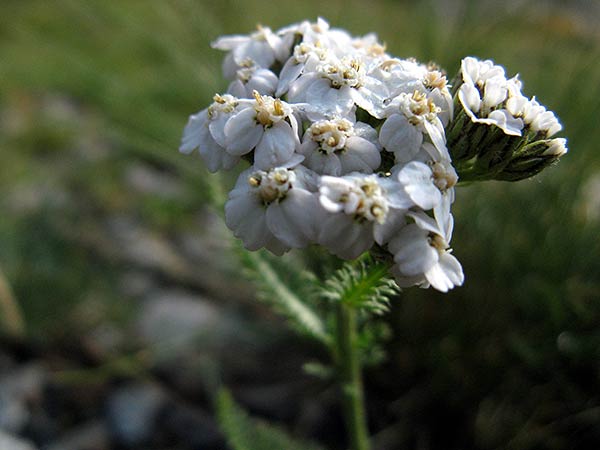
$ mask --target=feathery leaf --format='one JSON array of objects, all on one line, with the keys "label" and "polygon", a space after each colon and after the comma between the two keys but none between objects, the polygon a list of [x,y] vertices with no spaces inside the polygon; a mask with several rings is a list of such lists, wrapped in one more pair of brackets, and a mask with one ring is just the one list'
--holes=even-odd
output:
[{"label": "feathery leaf", "polygon": [[374,314],[380,315],[388,311],[390,298],[398,294],[399,289],[394,280],[389,277],[388,266],[384,264],[375,262],[371,257],[357,261],[347,262],[327,280],[321,290],[321,296],[331,301],[346,303],[356,308],[363,309]]},{"label": "feathery leaf", "polygon": [[[285,316],[298,331],[328,345],[331,337],[327,334],[325,325],[319,315],[288,286],[287,280],[283,280],[275,266],[264,252],[253,252],[243,251],[241,256],[245,269],[245,273],[256,285],[258,299],[270,305],[279,313]],[[314,275],[306,271],[298,271],[295,275],[299,281],[304,280],[304,283],[295,283],[307,286],[315,286]],[[308,297],[306,293],[302,293],[304,298]],[[282,264],[279,258],[277,264]]]},{"label": "feathery leaf", "polygon": [[240,406],[236,404],[229,391],[222,389],[217,396],[217,414],[219,423],[228,443],[232,450],[323,450],[323,448],[312,443],[300,442],[294,439],[281,429],[261,421],[251,418]]}]

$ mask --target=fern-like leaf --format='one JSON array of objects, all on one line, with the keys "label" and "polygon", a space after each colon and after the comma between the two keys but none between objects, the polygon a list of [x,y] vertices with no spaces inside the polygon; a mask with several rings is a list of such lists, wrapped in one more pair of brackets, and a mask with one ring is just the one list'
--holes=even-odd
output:
[{"label": "fern-like leaf", "polygon": [[236,404],[229,391],[222,389],[219,393],[217,399],[217,415],[220,426],[228,444],[232,450],[323,450],[323,448],[312,443],[300,442],[292,438],[283,430],[265,422],[251,418],[240,406]]},{"label": "fern-like leaf", "polygon": [[388,311],[390,298],[398,294],[399,289],[395,282],[389,275],[387,265],[376,262],[371,258],[366,258],[358,261],[347,262],[330,277],[325,282],[321,291],[322,297],[335,302],[343,302],[356,308],[365,310],[374,314],[380,315]]},{"label": "fern-like leaf", "polygon": [[[246,270],[246,274],[256,285],[258,299],[270,305],[279,313],[286,317],[292,326],[299,332],[317,340],[328,346],[330,342],[330,337],[327,332],[325,325],[318,313],[314,310],[294,292],[290,288],[288,283],[280,275],[274,263],[262,252],[250,252],[244,251],[241,256]],[[304,286],[315,285],[317,280],[308,272],[296,274],[304,281]]]}]

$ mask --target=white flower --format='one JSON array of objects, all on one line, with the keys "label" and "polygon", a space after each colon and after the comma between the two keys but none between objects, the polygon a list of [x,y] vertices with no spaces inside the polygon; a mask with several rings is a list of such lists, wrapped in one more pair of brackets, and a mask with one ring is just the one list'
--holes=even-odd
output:
[{"label": "white flower", "polygon": [[[491,60],[481,61],[471,57],[463,58],[461,66],[461,72],[464,83],[459,87],[458,97],[466,113],[470,118],[472,122],[498,126],[506,135],[522,136],[523,120],[514,113],[517,108],[515,101],[510,101],[510,97],[517,97],[520,87],[520,83],[516,77],[510,80],[505,79],[504,69],[500,66],[494,65]],[[506,101],[506,109],[501,107]]]},{"label": "white flower", "polygon": [[288,92],[290,86],[301,74],[305,72],[309,73],[315,71],[318,64],[325,62],[329,56],[329,51],[319,43],[313,44],[303,42],[295,46],[292,56],[287,60],[282,68],[280,73],[278,86],[275,94],[278,98]]},{"label": "white flower", "polygon": [[312,174],[302,167],[291,169],[280,167],[265,171],[251,167],[240,175],[235,187],[230,193],[225,208],[225,220],[227,225],[249,250],[256,250],[263,247],[279,255],[291,248],[299,248],[304,247],[315,240],[320,209],[317,194],[309,191]]},{"label": "white flower", "polygon": [[495,64],[490,60],[481,61],[473,57],[465,57],[461,62],[461,72],[464,82],[476,85],[481,89],[488,80],[499,79],[505,79],[505,72],[503,67]]},{"label": "white flower", "polygon": [[389,58],[378,65],[375,69],[371,71],[370,75],[384,83],[389,95],[372,113],[376,118],[384,118],[390,115],[389,105],[392,100],[402,94],[411,94],[416,91],[424,93],[439,109],[437,114],[445,126],[452,118],[453,112],[453,100],[448,88],[446,77],[437,69],[419,63],[412,59],[404,60],[393,58]]},{"label": "white flower", "polygon": [[369,64],[377,65],[391,57],[385,53],[386,47],[378,41],[377,35],[374,33],[370,33],[365,36],[352,39],[352,45],[356,50],[356,52],[362,56],[363,60],[371,62]]},{"label": "white flower", "polygon": [[545,138],[551,137],[562,129],[562,126],[552,111],[547,111],[545,107],[537,102],[536,98],[529,99],[521,95],[515,95],[507,100],[507,109],[516,117],[521,117],[526,127],[535,132],[541,132]]},{"label": "white flower", "polygon": [[278,31],[278,35],[285,37],[283,38],[292,36],[292,39],[298,35],[302,36],[302,42],[309,44],[317,44],[322,47],[330,50],[334,55],[343,56],[351,53],[353,49],[352,45],[353,39],[351,35],[346,31],[341,29],[330,28],[327,21],[319,17],[317,22],[313,23],[306,21],[283,28]]},{"label": "white flower", "polygon": [[[255,100],[229,119],[224,127],[225,141],[225,148],[230,154],[239,156],[244,155],[254,150],[254,165],[259,169],[267,169],[288,164],[292,159],[295,150],[299,144],[298,127],[292,106],[280,100],[267,96],[261,96],[255,90],[254,94]],[[299,162],[302,158],[297,156],[296,161]]]},{"label": "white flower", "polygon": [[442,74],[439,70],[434,69],[428,70],[423,79],[421,80],[425,89],[429,92],[428,96],[440,109],[437,115],[445,126],[453,119],[453,99],[448,87],[446,76]]},{"label": "white flower", "polygon": [[415,158],[422,146],[424,134],[428,136],[441,155],[448,153],[445,144],[445,138],[444,127],[438,115],[441,110],[425,93],[416,90],[411,94],[402,93],[392,101],[386,110],[387,118],[380,130],[379,140],[386,150],[394,153],[397,162],[408,162]]},{"label": "white flower", "polygon": [[271,70],[252,65],[248,67],[243,67],[237,70],[236,79],[228,86],[228,93],[239,98],[252,98],[254,90],[262,95],[273,95],[278,85],[278,78]]},{"label": "white flower", "polygon": [[568,150],[566,145],[568,141],[564,138],[554,138],[549,141],[549,145],[547,149],[542,154],[542,156],[552,156],[559,157],[567,153]]},{"label": "white flower", "polygon": [[[420,90],[423,86],[422,80],[424,80],[428,71],[426,66],[413,59],[390,58],[385,60],[372,70],[371,75],[384,83],[389,91],[389,100],[381,106],[385,108],[391,99],[402,93],[411,93],[416,90]],[[381,119],[381,113],[375,116]]]},{"label": "white flower", "polygon": [[[431,161],[427,164],[417,161],[413,161],[394,171],[396,178],[406,193],[413,203],[424,210],[429,210],[434,208],[439,205],[442,200],[442,194],[453,188],[458,180],[457,174],[454,169],[448,161],[441,161],[439,162]],[[450,192],[450,197],[453,198],[453,194]]]},{"label": "white flower", "polygon": [[256,65],[263,68],[270,68],[276,60],[283,62],[289,55],[289,49],[291,42],[286,40],[275,34],[267,27],[259,26],[256,32],[249,35],[242,35],[222,36],[212,43],[212,47],[221,50],[230,51],[224,61],[223,70],[225,77],[229,79],[234,79],[239,68],[250,65]]},{"label": "white flower", "polygon": [[318,242],[339,257],[346,259],[354,259],[372,246],[375,239],[381,244],[385,242],[398,225],[398,220],[402,226],[405,209],[413,205],[399,186],[390,179],[380,178],[374,175],[351,174],[343,177],[337,177],[325,176],[321,177],[320,196],[321,205],[330,215],[321,223]]},{"label": "white flower", "polygon": [[323,120],[312,123],[307,129],[304,135],[302,144],[297,151],[305,157],[304,164],[311,169],[320,174],[337,176],[356,171],[366,173],[371,173],[380,166],[381,160],[376,131],[368,125],[360,122],[354,124],[346,119],[334,119],[330,120]]},{"label": "white flower", "polygon": [[240,160],[239,156],[229,154],[225,149],[224,127],[229,118],[238,110],[239,100],[229,95],[216,95],[211,106],[191,116],[184,130],[180,151],[184,153],[190,153],[197,148],[201,156],[210,172],[215,172],[221,169],[229,170]]},{"label": "white flower", "polygon": [[472,122],[490,125],[494,125],[500,128],[505,134],[515,136],[521,136],[523,127],[523,119],[514,116],[508,109],[497,109],[490,111],[489,105],[499,101],[497,100],[504,95],[503,103],[506,91],[505,91],[492,82],[488,91],[492,93],[487,98],[487,104],[485,98],[481,99],[479,90],[473,84],[467,83],[463,84],[460,88],[458,94],[459,99],[466,113],[470,118]]},{"label": "white flower", "polygon": [[452,219],[449,213],[434,219],[421,212],[410,212],[406,215],[413,219],[414,223],[407,225],[401,229],[395,237],[390,240],[388,248],[393,255],[395,264],[391,270],[400,285],[406,286],[411,284],[430,285],[440,291],[445,292],[454,287],[463,283],[464,277],[461,265],[448,249],[452,230]]},{"label": "white flower", "polygon": [[292,103],[304,102],[310,104],[311,110],[307,111],[308,119],[317,120],[324,117],[349,117],[353,113],[355,104],[369,112],[375,110],[375,105],[382,103],[387,96],[387,89],[380,81],[368,75],[366,66],[359,57],[344,57],[340,59],[332,58],[316,66],[315,71],[303,74],[289,86],[288,98]]}]

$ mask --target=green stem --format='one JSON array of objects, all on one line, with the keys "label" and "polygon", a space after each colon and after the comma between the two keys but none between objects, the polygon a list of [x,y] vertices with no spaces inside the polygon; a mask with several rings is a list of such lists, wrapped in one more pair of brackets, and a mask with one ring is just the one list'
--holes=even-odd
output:
[{"label": "green stem", "polygon": [[18,303],[13,294],[12,290],[8,281],[0,268],[0,315],[1,315],[4,327],[4,331],[12,337],[18,339],[25,337],[25,323]]},{"label": "green stem", "polygon": [[351,306],[339,301],[336,307],[336,342],[338,373],[341,390],[342,406],[350,446],[350,450],[369,450],[368,431],[367,427],[364,397],[360,365],[356,343],[357,339],[356,322],[356,310]]}]

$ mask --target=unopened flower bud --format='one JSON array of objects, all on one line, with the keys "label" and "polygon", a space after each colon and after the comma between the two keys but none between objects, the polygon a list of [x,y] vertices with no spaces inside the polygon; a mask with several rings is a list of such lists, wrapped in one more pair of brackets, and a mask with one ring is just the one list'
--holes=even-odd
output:
[{"label": "unopened flower bud", "polygon": [[494,178],[498,180],[511,181],[517,181],[531,177],[535,175],[558,160],[561,156],[567,152],[566,139],[562,138],[556,138],[554,139],[540,140],[524,146],[515,153],[507,166]]}]

